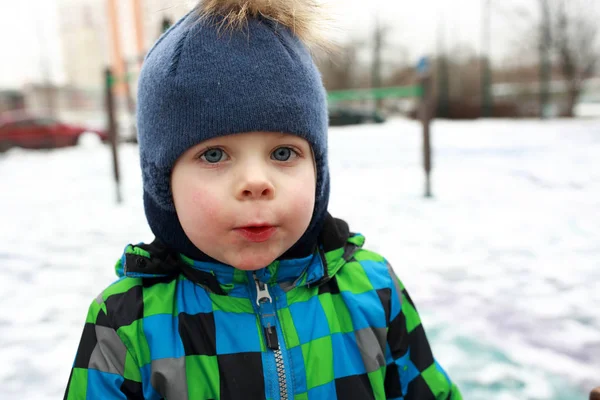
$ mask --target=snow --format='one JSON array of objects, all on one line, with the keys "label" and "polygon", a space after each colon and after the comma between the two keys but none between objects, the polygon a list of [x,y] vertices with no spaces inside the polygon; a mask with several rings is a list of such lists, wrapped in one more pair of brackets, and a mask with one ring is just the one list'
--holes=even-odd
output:
[{"label": "snow", "polygon": [[[584,399],[591,388],[600,385],[600,162],[600,121],[594,120],[435,122],[432,129],[434,150],[433,199],[424,199],[420,128],[416,122],[393,119],[384,124],[334,128],[330,131],[330,163],[332,176],[331,213],[349,221],[353,230],[367,235],[367,247],[387,257],[415,300],[438,360],[460,386],[465,399]],[[87,140],[76,148],[37,152],[14,149],[0,156],[0,222],[0,399],[52,399],[62,397],[89,304],[102,289],[114,280],[113,266],[126,244],[152,240],[142,209],[141,175],[135,145],[123,145],[120,150],[123,203],[116,205],[109,147]]]}]

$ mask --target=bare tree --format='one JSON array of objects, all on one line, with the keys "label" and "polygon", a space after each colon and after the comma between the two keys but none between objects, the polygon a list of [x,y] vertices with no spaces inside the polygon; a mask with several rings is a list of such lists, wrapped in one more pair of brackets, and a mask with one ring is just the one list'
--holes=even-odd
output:
[{"label": "bare tree", "polygon": [[323,55],[316,58],[320,70],[322,74],[325,87],[329,90],[351,89],[356,87],[357,69],[360,67],[358,61],[358,51],[363,45],[355,41],[352,41],[336,48],[333,52]]},{"label": "bare tree", "polygon": [[551,9],[552,31],[552,46],[557,58],[561,72],[567,84],[567,99],[566,116],[572,117],[574,113],[574,108],[579,98],[586,80],[594,75],[600,59],[598,19],[600,15],[597,11],[597,0],[553,0]]},{"label": "bare tree", "polygon": [[[550,79],[560,77],[566,82],[566,105],[563,112],[565,116],[573,116],[575,107],[584,88],[585,81],[594,75],[600,61],[600,33],[597,22],[600,18],[600,2],[596,0],[530,0],[538,6],[539,13],[532,12],[522,7],[499,8],[495,5],[495,11],[502,10],[500,14],[508,20],[518,33],[511,41],[515,50],[511,58],[511,63],[518,59],[517,66],[528,69],[537,62],[538,67],[540,115],[545,115],[546,106],[550,100]],[[531,40],[522,40],[528,36]]]},{"label": "bare tree", "polygon": [[391,26],[386,23],[382,22],[380,16],[376,14],[375,19],[375,24],[372,33],[372,53],[371,76],[371,87],[375,88],[380,87],[384,84],[384,68],[390,65],[389,60],[384,60],[384,54],[390,55],[391,47],[389,41],[392,31]]},{"label": "bare tree", "polygon": [[[371,88],[378,88],[383,86],[383,65],[382,54],[384,50],[388,45],[387,41],[391,28],[387,25],[381,22],[380,16],[376,15],[375,20],[375,24],[373,32],[373,56],[371,70]],[[376,108],[380,110],[383,105],[383,99],[376,100]]]}]

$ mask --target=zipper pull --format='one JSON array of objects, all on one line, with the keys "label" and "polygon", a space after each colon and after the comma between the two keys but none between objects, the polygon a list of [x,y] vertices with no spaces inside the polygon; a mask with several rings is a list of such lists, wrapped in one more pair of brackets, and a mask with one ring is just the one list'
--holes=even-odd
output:
[{"label": "zipper pull", "polygon": [[270,325],[269,326],[264,328],[264,332],[266,339],[267,343],[267,347],[272,350],[278,350],[279,348],[277,333],[275,328]]},{"label": "zipper pull", "polygon": [[257,294],[257,298],[256,302],[259,307],[261,306],[261,303],[267,302],[271,303],[272,299],[267,288],[266,284],[260,282],[256,276],[257,275],[254,275],[255,285],[256,283]]},{"label": "zipper pull", "polygon": [[[257,297],[256,301],[263,318],[264,316],[264,308],[267,303],[272,303],[272,299],[268,290],[267,285],[262,282],[253,274],[256,286],[257,293]],[[264,333],[267,343],[267,347],[272,350],[278,350],[279,348],[277,333],[276,328],[269,323],[267,323],[267,326],[264,326],[265,321],[263,319],[263,324]]]}]

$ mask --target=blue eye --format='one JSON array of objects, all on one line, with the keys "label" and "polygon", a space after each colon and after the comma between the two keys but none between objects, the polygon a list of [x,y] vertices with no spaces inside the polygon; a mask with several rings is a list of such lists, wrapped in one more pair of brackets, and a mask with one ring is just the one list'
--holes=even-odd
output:
[{"label": "blue eye", "polygon": [[212,149],[210,149],[203,153],[200,158],[208,162],[209,163],[216,163],[220,162],[224,158],[225,154],[223,150],[216,148]]},{"label": "blue eye", "polygon": [[271,158],[272,158],[278,161],[288,161],[292,155],[292,154],[296,154],[294,150],[288,147],[280,147],[273,152]]}]

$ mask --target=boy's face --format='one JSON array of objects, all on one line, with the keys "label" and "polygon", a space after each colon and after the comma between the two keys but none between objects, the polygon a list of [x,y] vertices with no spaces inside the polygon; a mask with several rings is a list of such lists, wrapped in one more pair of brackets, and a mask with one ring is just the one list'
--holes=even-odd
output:
[{"label": "boy's face", "polygon": [[252,132],[215,138],[203,142],[187,150],[176,162],[171,177],[172,192],[178,218],[186,235],[197,248],[214,259],[242,270],[255,270],[265,267],[291,247],[304,233],[308,227],[312,216],[315,199],[316,175],[312,152],[308,141],[294,135],[266,132]]}]

